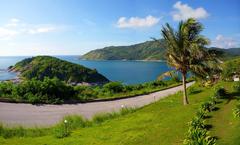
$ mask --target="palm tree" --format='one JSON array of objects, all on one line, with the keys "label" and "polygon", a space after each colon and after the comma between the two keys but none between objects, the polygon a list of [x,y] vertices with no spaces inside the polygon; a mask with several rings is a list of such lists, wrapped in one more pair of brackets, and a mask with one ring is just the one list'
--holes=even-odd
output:
[{"label": "palm tree", "polygon": [[162,30],[162,35],[166,43],[166,57],[168,65],[174,68],[182,74],[183,94],[183,105],[189,104],[186,89],[186,76],[188,72],[190,72],[195,75],[204,78],[209,75],[209,73],[215,70],[216,66],[217,61],[214,56],[204,47],[209,44],[209,40],[199,33],[203,30],[203,25],[194,19],[190,18],[185,21],[181,21],[176,31],[167,23]]}]

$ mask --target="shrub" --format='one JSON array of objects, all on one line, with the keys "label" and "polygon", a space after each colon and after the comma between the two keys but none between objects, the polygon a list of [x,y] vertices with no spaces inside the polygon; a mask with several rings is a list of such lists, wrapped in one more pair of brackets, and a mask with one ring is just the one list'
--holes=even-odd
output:
[{"label": "shrub", "polygon": [[216,143],[216,139],[210,136],[208,131],[206,129],[198,128],[194,129],[196,128],[189,128],[187,137],[184,141],[183,144],[186,145],[215,145]]},{"label": "shrub", "polygon": [[189,95],[194,94],[201,92],[201,90],[196,87],[192,86],[187,89]]},{"label": "shrub", "polygon": [[83,118],[83,117],[75,115],[70,115],[72,116],[65,116],[61,122],[63,125],[64,123],[64,121],[67,120],[69,130],[71,130],[81,127],[85,127],[89,126],[89,121],[84,119]]},{"label": "shrub", "polygon": [[30,80],[26,80],[20,83],[21,84],[5,83],[0,83],[0,90],[1,96],[8,96],[13,99],[16,99],[22,101],[22,100],[27,101],[34,104],[39,103],[45,103],[58,104],[63,103],[64,100],[66,100],[70,99],[70,97],[74,98],[76,96],[76,92],[73,87],[68,85],[56,78],[51,79],[49,78],[44,78],[44,80],[42,81],[34,79]]},{"label": "shrub", "polygon": [[56,138],[61,138],[68,137],[70,135],[70,131],[68,129],[68,124],[64,124],[60,126],[59,125],[56,129],[55,127],[54,134]]},{"label": "shrub", "polygon": [[198,118],[202,118],[202,120],[205,116],[206,118],[206,111],[204,111],[201,109],[199,109],[196,114],[197,119]]},{"label": "shrub", "polygon": [[225,88],[222,86],[216,86],[214,89],[214,97],[218,98],[216,99],[221,99],[225,98],[227,94]]},{"label": "shrub", "polygon": [[0,96],[6,95],[10,95],[12,93],[13,89],[15,86],[12,82],[3,82],[1,83],[0,84]]},{"label": "shrub", "polygon": [[189,123],[189,125],[190,127],[195,129],[198,128],[205,128],[204,120],[203,119],[198,117],[194,117]]},{"label": "shrub", "polygon": [[97,97],[97,93],[92,87],[86,86],[77,86],[73,89],[76,91],[77,95],[77,99],[84,101],[85,100],[89,100],[93,99]]},{"label": "shrub", "polygon": [[110,91],[112,93],[118,93],[123,91],[124,87],[122,84],[123,83],[117,82],[111,82],[106,84],[102,87],[107,91]]},{"label": "shrub", "polygon": [[235,82],[234,86],[233,87],[236,92],[240,92],[240,82]]},{"label": "shrub", "polygon": [[201,110],[205,111],[210,112],[214,109],[214,104],[210,101],[206,102],[201,105]]},{"label": "shrub", "polygon": [[150,86],[157,87],[162,86],[166,86],[165,82],[163,81],[158,81],[160,80],[149,83],[152,85]]},{"label": "shrub", "polygon": [[240,116],[240,104],[237,104],[235,108],[233,110],[233,114],[235,118],[239,118]]},{"label": "shrub", "polygon": [[188,123],[189,127],[186,138],[183,142],[183,144],[188,145],[215,145],[216,143],[216,139],[210,136],[205,124],[204,120],[203,120],[206,115],[206,113],[212,111],[215,105],[215,103],[212,99],[211,101],[206,102],[202,104],[199,110],[196,114],[196,117],[195,117]]}]

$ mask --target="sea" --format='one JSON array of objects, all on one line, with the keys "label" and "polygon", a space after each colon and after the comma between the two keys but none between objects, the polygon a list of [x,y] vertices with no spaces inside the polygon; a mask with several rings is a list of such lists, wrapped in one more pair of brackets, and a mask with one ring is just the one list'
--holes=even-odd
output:
[{"label": "sea", "polygon": [[[101,60],[97,61],[93,60],[84,60],[79,58],[81,57],[77,56],[55,56],[55,57],[74,63],[79,64],[92,69],[95,69],[100,73],[112,81],[118,81],[123,83],[124,84],[138,84],[152,81],[156,80],[159,75],[167,71],[171,70],[171,68],[163,61],[140,61],[118,60]],[[15,78],[17,74],[12,72],[8,72],[7,69],[8,67],[13,65],[22,60],[30,57],[32,56],[0,56],[0,81],[6,80],[13,79]]]}]

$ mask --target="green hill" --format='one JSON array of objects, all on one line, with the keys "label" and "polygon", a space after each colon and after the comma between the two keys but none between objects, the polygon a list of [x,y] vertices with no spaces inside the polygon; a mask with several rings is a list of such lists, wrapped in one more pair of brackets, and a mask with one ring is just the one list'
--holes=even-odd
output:
[{"label": "green hill", "polygon": [[82,82],[95,83],[109,82],[107,78],[100,74],[95,70],[90,69],[83,66],[62,60],[54,57],[48,56],[38,56],[36,57],[28,58],[21,61],[15,64],[10,70],[18,72],[20,72],[20,77],[22,77],[26,79],[30,79],[35,78],[39,80],[43,80],[45,76],[46,77],[52,78],[56,77],[61,80],[67,82],[73,82],[78,83]]},{"label": "green hill", "polygon": [[[160,40],[160,44],[154,41],[146,41],[146,42],[128,46],[112,46],[94,50],[87,53],[81,57],[82,59],[93,60],[164,60],[165,48],[164,50],[165,45],[163,40]],[[223,59],[227,59],[231,58],[235,56],[239,56],[240,54],[240,48],[220,49],[222,48],[211,47],[210,50],[213,50],[217,52]]]},{"label": "green hill", "polygon": [[114,46],[106,47],[102,49],[99,49],[91,51],[88,53],[82,56],[82,59],[95,60],[124,60],[122,59],[131,60],[160,60],[164,59],[164,43],[162,40],[160,44],[159,43],[152,41],[146,41],[146,42],[128,46]]},{"label": "green hill", "polygon": [[213,47],[212,47],[208,49],[215,51],[217,55],[218,53],[219,57],[223,59],[224,60],[228,60],[233,58],[236,57],[240,56],[240,48],[233,48],[225,49]]}]

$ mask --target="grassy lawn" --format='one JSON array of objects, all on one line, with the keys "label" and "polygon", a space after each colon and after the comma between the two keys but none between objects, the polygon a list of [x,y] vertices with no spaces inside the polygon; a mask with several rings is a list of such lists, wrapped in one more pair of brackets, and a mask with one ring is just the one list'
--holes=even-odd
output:
[{"label": "grassy lawn", "polygon": [[[131,145],[163,145],[182,144],[183,140],[188,129],[187,122],[189,122],[195,114],[201,103],[209,99],[213,91],[209,88],[200,88],[201,91],[197,91],[197,93],[190,95],[190,105],[184,106],[182,104],[182,97],[181,93],[176,94],[152,104],[139,109],[135,112],[112,119],[102,122],[104,123],[96,124],[90,127],[80,128],[72,132],[70,136],[62,139],[57,139],[51,134],[39,137],[16,137],[5,139],[0,136],[0,144],[10,144],[8,145],[27,144],[69,144],[104,145],[120,145],[124,144]],[[221,103],[217,105],[221,108],[218,110],[213,112],[212,117],[208,119],[209,124],[213,124],[213,128],[211,130],[212,136],[218,136],[219,138],[218,142],[227,144],[235,142],[236,143],[239,139],[239,135],[233,135],[240,131],[239,125],[239,120],[234,119],[232,116],[232,109],[236,101],[234,100],[226,104],[227,100],[225,100]],[[230,83],[224,83],[224,85],[230,86]]]}]

